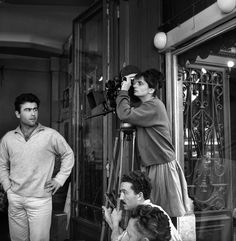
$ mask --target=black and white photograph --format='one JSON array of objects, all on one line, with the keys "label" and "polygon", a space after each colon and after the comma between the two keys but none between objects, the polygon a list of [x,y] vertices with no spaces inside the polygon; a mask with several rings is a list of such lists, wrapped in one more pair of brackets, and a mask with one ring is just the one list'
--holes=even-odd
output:
[{"label": "black and white photograph", "polygon": [[236,21],[236,0],[42,0],[0,0],[0,216],[0,241],[236,241]]}]

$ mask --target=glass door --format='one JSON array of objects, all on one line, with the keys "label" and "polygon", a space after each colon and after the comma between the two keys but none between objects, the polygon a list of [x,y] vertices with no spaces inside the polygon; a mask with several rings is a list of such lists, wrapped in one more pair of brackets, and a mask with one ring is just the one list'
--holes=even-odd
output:
[{"label": "glass door", "polygon": [[79,188],[79,216],[94,223],[99,223],[101,219],[102,194],[103,192],[102,188],[103,164],[103,116],[101,115],[93,118],[93,116],[102,112],[102,103],[97,95],[101,94],[103,89],[102,72],[102,11],[98,11],[89,19],[85,22],[82,23],[80,31],[80,36],[82,43],[80,53],[81,76],[80,83],[81,120],[81,139],[82,137],[80,148],[82,149],[80,157]]},{"label": "glass door", "polygon": [[189,195],[194,200],[194,212],[196,216],[196,225],[197,241],[204,241],[211,240],[218,241],[229,241],[233,240],[233,226],[232,213],[234,205],[233,202],[234,199],[233,192],[235,157],[235,130],[234,125],[235,113],[235,82],[236,42],[233,37],[236,33],[235,28],[197,46],[193,47],[177,56],[178,70],[178,81],[177,85],[178,89],[180,130],[177,134],[184,133],[179,138],[180,145],[179,150],[180,156],[184,157],[184,166],[185,174],[188,184]]},{"label": "glass door", "polygon": [[[102,213],[101,208],[103,201],[103,191],[104,162],[106,146],[106,141],[104,125],[104,106],[103,104],[104,100],[103,89],[104,91],[103,70],[103,60],[105,52],[103,50],[103,11],[102,4],[99,0],[90,9],[74,20],[73,39],[74,48],[73,53],[74,77],[73,100],[74,105],[73,112],[73,138],[76,161],[72,177],[72,221],[72,232],[73,238],[77,239],[96,240],[93,236],[99,235],[102,218]],[[87,230],[89,226],[90,231]]]},{"label": "glass door", "polygon": [[107,190],[107,185],[109,174],[109,166],[113,158],[113,153],[116,130],[116,117],[112,106],[107,96],[106,84],[109,80],[113,80],[117,73],[119,64],[119,46],[119,33],[118,29],[119,3],[115,1],[97,1],[74,21],[73,28],[73,73],[74,77],[72,127],[73,125],[73,143],[76,159],[72,177],[72,230],[73,239],[96,241],[101,234],[102,222],[102,206],[104,202],[104,194]]}]

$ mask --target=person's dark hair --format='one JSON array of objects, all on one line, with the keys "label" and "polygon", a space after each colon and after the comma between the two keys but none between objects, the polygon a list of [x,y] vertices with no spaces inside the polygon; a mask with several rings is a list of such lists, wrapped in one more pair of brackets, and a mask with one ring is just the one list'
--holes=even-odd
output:
[{"label": "person's dark hair", "polygon": [[136,194],[140,193],[141,191],[143,194],[143,196],[145,200],[150,198],[151,190],[151,183],[149,178],[145,172],[137,171],[133,171],[126,174],[124,174],[121,180],[121,182],[128,182],[132,184],[132,188]]},{"label": "person's dark hair", "polygon": [[37,104],[38,108],[40,104],[40,101],[37,96],[31,93],[24,93],[16,97],[14,105],[15,107],[15,111],[21,112],[20,111],[21,105],[27,102],[33,103],[33,102]]},{"label": "person's dark hair", "polygon": [[139,79],[139,78],[143,77],[144,79],[147,83],[149,87],[149,88],[153,88],[155,90],[153,94],[153,96],[157,96],[157,93],[158,89],[162,88],[163,84],[164,78],[163,74],[159,71],[156,69],[152,68],[140,73],[138,73],[135,77],[135,79]]},{"label": "person's dark hair", "polygon": [[171,235],[169,219],[167,215],[161,210],[157,207],[155,207],[148,205],[139,205],[133,212],[131,215],[131,218],[135,219],[135,227],[138,232],[142,235],[149,239],[149,241],[167,241],[171,240]]}]

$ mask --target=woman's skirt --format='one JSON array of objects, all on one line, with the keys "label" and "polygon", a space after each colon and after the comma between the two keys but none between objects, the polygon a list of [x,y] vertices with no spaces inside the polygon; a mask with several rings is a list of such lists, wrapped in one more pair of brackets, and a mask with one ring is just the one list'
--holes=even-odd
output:
[{"label": "woman's skirt", "polygon": [[146,167],[146,171],[148,175],[151,180],[152,187],[151,198],[151,202],[162,207],[169,215],[171,217],[177,217],[182,216],[192,211],[192,201],[188,195],[187,185],[185,177],[181,167],[178,162],[176,160],[164,164],[154,165]]}]

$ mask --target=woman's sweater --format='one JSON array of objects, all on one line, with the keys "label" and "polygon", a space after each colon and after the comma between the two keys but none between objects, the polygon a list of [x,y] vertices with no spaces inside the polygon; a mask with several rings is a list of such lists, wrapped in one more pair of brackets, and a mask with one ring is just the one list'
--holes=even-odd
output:
[{"label": "woman's sweater", "polygon": [[166,163],[175,160],[175,151],[171,141],[170,129],[170,125],[166,110],[164,105],[162,101],[156,97],[152,99],[142,103],[137,107],[131,107],[130,102],[130,98],[127,91],[121,90],[118,95],[116,100],[117,106],[116,110],[119,118],[121,120],[136,126],[137,130],[137,142],[138,146],[139,154],[141,158],[142,165],[147,166]]}]

